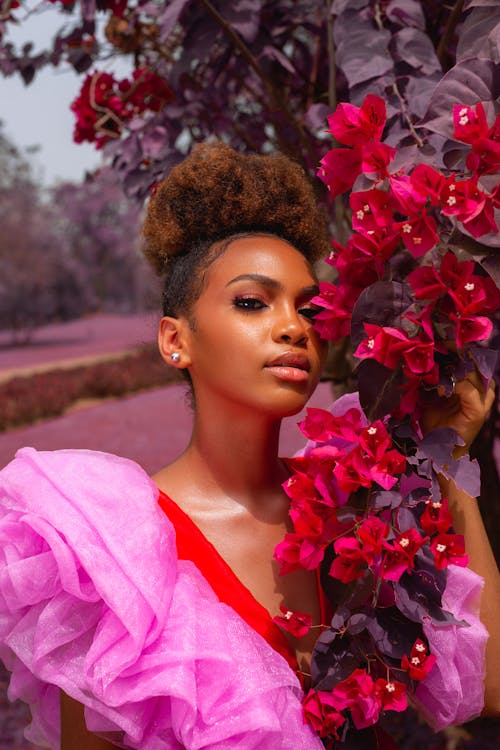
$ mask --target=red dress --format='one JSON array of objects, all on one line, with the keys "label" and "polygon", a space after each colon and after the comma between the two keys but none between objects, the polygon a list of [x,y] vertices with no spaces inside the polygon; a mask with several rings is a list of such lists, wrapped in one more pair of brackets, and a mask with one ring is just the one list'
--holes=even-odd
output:
[{"label": "red dress", "polygon": [[[178,559],[192,561],[203,575],[220,600],[234,609],[239,616],[243,619],[279,653],[284,657],[303,685],[303,675],[299,670],[295,653],[281,629],[275,624],[266,608],[260,604],[238,578],[216,549],[186,513],[168,496],[160,489],[158,503],[175,528]],[[317,575],[317,587],[322,623],[327,623],[332,618],[330,606],[325,597]],[[380,750],[398,750],[397,744],[379,726],[375,730]]]}]

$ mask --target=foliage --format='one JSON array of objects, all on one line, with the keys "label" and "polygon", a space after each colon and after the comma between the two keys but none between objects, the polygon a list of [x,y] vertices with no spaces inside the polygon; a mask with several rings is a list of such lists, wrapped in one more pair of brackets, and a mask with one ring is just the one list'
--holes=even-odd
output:
[{"label": "foliage", "polygon": [[52,320],[67,320],[97,309],[112,311],[133,312],[155,303],[157,294],[152,274],[139,252],[138,241],[140,210],[126,200],[113,172],[106,168],[81,184],[61,183],[48,194],[44,193],[36,182],[28,156],[20,153],[0,130],[0,263],[3,271],[0,280],[0,328],[11,330],[15,342],[27,342],[35,328]]},{"label": "foliage", "polygon": [[112,397],[121,397],[140,390],[160,387],[172,381],[175,375],[171,368],[166,368],[164,363],[155,347],[146,347],[139,352],[113,361],[97,363],[70,369],[57,369],[29,376],[17,376],[0,385],[0,431],[60,415],[74,403],[81,399],[98,399]]},{"label": "foliage", "polygon": [[[455,383],[476,369],[487,386],[495,370],[498,348],[487,348],[494,327],[490,317],[500,306],[500,289],[480,265],[464,258],[455,231],[480,239],[486,235],[496,241],[500,167],[499,118],[488,124],[483,106],[454,105],[452,138],[470,147],[450,169],[441,171],[427,164],[398,164],[398,151],[382,140],[386,126],[385,103],[378,96],[368,94],[360,106],[341,104],[329,118],[330,131],[345,148],[333,148],[322,160],[319,173],[334,197],[349,190],[353,232],[345,247],[336,241],[328,262],[337,269],[337,281],[321,283],[315,326],[323,337],[335,341],[349,334],[356,351],[359,398],[351,394],[336,401],[331,411],[310,408],[300,427],[309,441],[304,455],[288,461],[292,474],[283,486],[290,498],[293,528],[274,552],[283,572],[320,569],[323,588],[335,613],[330,626],[318,637],[312,661],[313,687],[304,702],[306,716],[323,738],[351,745],[351,729],[364,730],[378,722],[382,711],[405,711],[410,697],[419,700],[418,683],[436,668],[433,631],[425,624],[462,626],[442,604],[448,565],[467,566],[463,537],[454,533],[447,499],[441,492],[437,477],[441,472],[473,497],[480,493],[478,466],[467,457],[454,458],[454,447],[464,443],[452,429],[437,429],[423,436],[425,408],[445,394],[454,399]],[[291,632],[307,624],[302,613],[288,612],[274,620]]]}]

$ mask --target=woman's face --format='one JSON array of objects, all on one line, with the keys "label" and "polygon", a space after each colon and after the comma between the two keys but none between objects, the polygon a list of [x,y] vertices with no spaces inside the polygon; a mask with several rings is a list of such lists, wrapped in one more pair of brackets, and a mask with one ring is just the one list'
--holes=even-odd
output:
[{"label": "woman's face", "polygon": [[318,293],[316,277],[306,259],[286,241],[269,234],[234,239],[209,268],[203,291],[193,307],[192,316],[195,322],[188,332],[189,369],[193,384],[197,406],[203,403],[203,397],[260,412],[274,418],[280,418],[300,411],[318,383],[327,347],[313,328],[313,317],[316,309],[309,300]]}]

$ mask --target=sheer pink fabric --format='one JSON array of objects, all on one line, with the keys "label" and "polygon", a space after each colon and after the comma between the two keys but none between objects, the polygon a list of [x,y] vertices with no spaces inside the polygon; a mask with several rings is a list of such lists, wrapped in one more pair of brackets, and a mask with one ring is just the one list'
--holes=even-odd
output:
[{"label": "sheer pink fabric", "polygon": [[119,746],[144,750],[176,750],[180,748],[215,750],[321,750],[322,744],[302,718],[300,685],[286,662],[228,606],[220,602],[192,562],[177,560],[173,528],[157,504],[157,489],[138,465],[113,455],[86,451],[37,452],[27,447],[0,473],[0,656],[13,673],[9,691],[10,699],[20,697],[31,705],[33,721],[26,737],[42,747],[59,748],[59,688],[85,705],[87,726]]}]

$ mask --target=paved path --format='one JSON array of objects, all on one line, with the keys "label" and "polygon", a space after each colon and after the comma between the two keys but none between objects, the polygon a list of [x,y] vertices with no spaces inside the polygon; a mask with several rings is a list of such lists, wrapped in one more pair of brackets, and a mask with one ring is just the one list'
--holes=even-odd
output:
[{"label": "paved path", "polygon": [[[17,449],[27,445],[42,450],[51,450],[65,448],[84,448],[110,452],[130,458],[141,464],[149,473],[153,473],[179,455],[187,444],[192,423],[192,413],[188,404],[186,386],[176,384],[159,389],[130,396],[119,400],[106,402],[53,419],[0,434],[0,466],[4,466],[13,456]],[[292,455],[305,440],[295,424],[301,419],[301,414],[284,421],[280,449],[281,455]],[[331,402],[329,385],[321,383],[310,402],[310,406],[326,406]]]},{"label": "paved path", "polygon": [[155,341],[159,316],[156,312],[131,315],[98,314],[68,322],[48,325],[40,328],[36,331],[30,344],[21,346],[12,346],[10,332],[0,331],[0,379],[4,380],[13,375],[62,367],[75,366],[91,361],[115,357],[139,346]]}]

